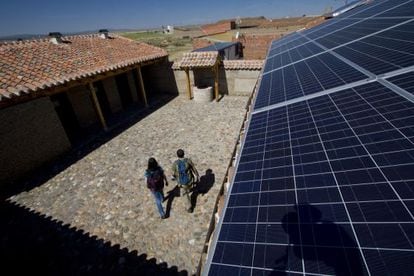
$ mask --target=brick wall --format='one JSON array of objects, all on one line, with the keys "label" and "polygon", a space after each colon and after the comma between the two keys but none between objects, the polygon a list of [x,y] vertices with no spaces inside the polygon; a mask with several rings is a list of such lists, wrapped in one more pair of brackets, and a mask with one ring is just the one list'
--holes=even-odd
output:
[{"label": "brick wall", "polygon": [[226,32],[234,28],[234,22],[230,21],[228,22],[226,22],[214,24],[210,24],[201,26],[201,30],[202,29],[204,35],[210,35],[222,33]]},{"label": "brick wall", "polygon": [[245,34],[238,39],[233,39],[233,41],[238,41],[242,43],[243,47],[243,51],[244,59],[265,59],[269,46],[273,39],[278,39],[282,36],[278,35],[249,35]]},{"label": "brick wall", "polygon": [[205,39],[194,38],[192,42],[193,50],[203,48],[209,46],[213,44],[214,43],[210,41]]}]

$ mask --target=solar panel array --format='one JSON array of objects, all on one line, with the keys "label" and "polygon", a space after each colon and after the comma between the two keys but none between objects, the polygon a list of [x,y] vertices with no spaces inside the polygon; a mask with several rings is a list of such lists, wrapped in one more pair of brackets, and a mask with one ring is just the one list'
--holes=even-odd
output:
[{"label": "solar panel array", "polygon": [[252,111],[248,120],[248,126],[225,205],[223,217],[217,226],[214,240],[210,249],[205,271],[205,275],[283,275],[294,274],[321,275],[410,275],[414,267],[414,0],[371,1],[311,29],[291,34],[271,44]]}]

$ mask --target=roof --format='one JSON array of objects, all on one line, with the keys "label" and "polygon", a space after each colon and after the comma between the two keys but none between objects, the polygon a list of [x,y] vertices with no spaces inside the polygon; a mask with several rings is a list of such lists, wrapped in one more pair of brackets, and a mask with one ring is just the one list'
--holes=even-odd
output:
[{"label": "roof", "polygon": [[219,56],[217,51],[206,51],[202,52],[194,52],[186,53],[184,54],[182,59],[174,64],[174,65],[173,69],[186,68],[199,68],[212,67],[218,62]]},{"label": "roof", "polygon": [[[263,66],[264,62],[264,60],[223,60],[222,63],[225,70],[261,70]],[[173,63],[172,69],[177,70],[179,70],[187,67],[182,66],[181,65],[180,61]]]},{"label": "roof", "polygon": [[214,51],[220,51],[233,46],[234,45],[240,44],[240,42],[219,42],[205,47],[194,50],[193,52],[197,52]]},{"label": "roof", "polygon": [[17,42],[0,43],[0,101],[4,99],[19,96],[44,89],[50,88],[76,80],[136,64],[168,56],[166,51],[160,48],[121,37],[112,35],[109,39],[104,39],[96,35],[83,35],[63,37],[63,43],[53,44],[47,39],[30,40]]},{"label": "roof", "polygon": [[229,70],[261,70],[263,66],[264,62],[264,60],[225,60],[223,61],[224,69]]}]

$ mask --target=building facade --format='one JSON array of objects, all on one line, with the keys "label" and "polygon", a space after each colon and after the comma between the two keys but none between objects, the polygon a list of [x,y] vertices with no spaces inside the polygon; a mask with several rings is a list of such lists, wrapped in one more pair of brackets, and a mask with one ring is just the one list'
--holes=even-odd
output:
[{"label": "building facade", "polygon": [[165,80],[159,82],[164,88],[154,81],[153,71],[168,70],[169,65],[166,52],[162,49],[106,33],[107,34],[65,37],[57,36],[46,39],[4,43],[0,44],[0,149],[1,156],[0,167],[0,183],[6,185],[17,181],[24,176],[55,159],[83,141],[87,135],[111,128],[112,118],[123,111],[134,108],[146,108],[156,93],[171,92],[170,85],[166,85]]}]

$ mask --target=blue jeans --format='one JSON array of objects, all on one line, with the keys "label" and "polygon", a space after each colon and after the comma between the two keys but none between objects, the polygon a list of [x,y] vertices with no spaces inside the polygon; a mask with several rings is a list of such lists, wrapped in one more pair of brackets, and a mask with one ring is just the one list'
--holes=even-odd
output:
[{"label": "blue jeans", "polygon": [[156,192],[152,192],[153,196],[154,196],[155,200],[159,213],[161,217],[165,216],[165,213],[163,209],[162,202],[164,198],[163,192],[161,191],[154,191]]}]

